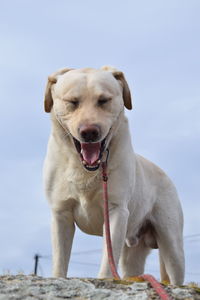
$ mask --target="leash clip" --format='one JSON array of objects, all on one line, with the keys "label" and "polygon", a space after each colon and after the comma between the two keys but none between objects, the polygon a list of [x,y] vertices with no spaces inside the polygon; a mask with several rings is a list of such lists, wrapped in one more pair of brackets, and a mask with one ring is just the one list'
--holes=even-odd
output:
[{"label": "leash clip", "polygon": [[102,180],[105,182],[109,181],[108,180],[108,176],[103,174],[102,176]]},{"label": "leash clip", "polygon": [[105,161],[102,162],[102,180],[105,182],[109,181],[108,180],[107,169],[107,165],[109,154],[109,149],[106,149],[106,153],[107,152]]}]

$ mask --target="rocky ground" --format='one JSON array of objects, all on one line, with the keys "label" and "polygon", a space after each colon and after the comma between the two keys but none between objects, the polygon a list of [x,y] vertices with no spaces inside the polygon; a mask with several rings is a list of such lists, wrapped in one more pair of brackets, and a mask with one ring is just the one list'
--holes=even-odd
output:
[{"label": "rocky ground", "polygon": [[[160,299],[149,285],[147,282],[133,282],[117,281],[93,279],[77,278],[62,279],[44,278],[35,276],[15,275],[17,276],[7,275],[5,276],[0,276],[0,300],[31,300],[35,299],[42,300],[62,300],[66,299],[85,300],[102,300],[106,299],[113,300],[119,299],[120,300],[128,300],[135,299],[139,300],[148,299]],[[186,287],[165,286],[166,291],[171,295],[172,299],[183,299],[187,300],[194,299],[200,299],[200,289],[196,287],[184,286]]]}]

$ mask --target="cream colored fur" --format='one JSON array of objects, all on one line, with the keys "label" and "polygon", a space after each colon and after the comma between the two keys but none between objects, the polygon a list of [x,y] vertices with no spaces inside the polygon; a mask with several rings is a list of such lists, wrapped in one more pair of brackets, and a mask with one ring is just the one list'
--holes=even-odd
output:
[{"label": "cream colored fur", "polygon": [[[105,242],[102,193],[101,170],[93,171],[86,171],[82,165],[78,154],[73,143],[72,136],[80,140],[78,129],[81,124],[99,124],[101,131],[101,140],[106,139],[110,153],[108,163],[109,210],[113,251],[116,264],[120,263],[123,277],[135,276],[144,273],[145,260],[151,248],[158,246],[160,255],[161,280],[169,280],[173,284],[182,284],[184,279],[183,222],[182,210],[175,187],[171,181],[161,169],[146,159],[134,153],[131,142],[127,119],[124,115],[124,105],[131,110],[131,98],[129,89],[123,73],[107,66],[99,70],[93,69],[86,69],[74,70],[64,69],[53,74],[49,77],[45,94],[45,111],[51,112],[52,126],[44,168],[45,191],[52,211],[53,277],[66,277],[75,228],[75,224],[83,231],[89,234],[102,236],[104,241],[102,259],[99,275],[100,278],[112,277],[109,266]],[[102,108],[97,106],[97,102],[100,95],[113,99]],[[69,101],[75,99],[81,102],[79,107],[74,109]],[[141,232],[141,228],[146,223],[152,225]]]}]

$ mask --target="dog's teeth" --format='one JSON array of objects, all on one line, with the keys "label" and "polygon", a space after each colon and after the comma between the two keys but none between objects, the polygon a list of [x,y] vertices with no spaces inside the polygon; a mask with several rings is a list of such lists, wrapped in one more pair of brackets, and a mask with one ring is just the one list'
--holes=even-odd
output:
[{"label": "dog's teeth", "polygon": [[100,164],[101,160],[98,160],[97,163]]},{"label": "dog's teeth", "polygon": [[83,165],[86,165],[86,161],[84,160],[82,161]]}]

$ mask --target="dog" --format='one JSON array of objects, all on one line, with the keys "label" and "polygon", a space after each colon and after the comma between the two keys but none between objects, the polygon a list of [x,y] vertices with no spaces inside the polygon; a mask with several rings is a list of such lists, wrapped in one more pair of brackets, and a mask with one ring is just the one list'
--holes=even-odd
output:
[{"label": "dog", "polygon": [[105,155],[105,151],[109,148],[108,167],[108,185],[110,226],[114,260],[116,265],[120,264],[123,278],[144,274],[145,260],[152,248],[159,248],[159,253],[161,280],[180,285],[184,280],[183,220],[182,208],[174,185],[164,172],[154,164],[141,156],[134,153],[131,142],[127,119],[124,114],[125,108],[131,110],[132,104],[130,89],[123,73],[112,67],[103,67],[99,69],[86,68],[82,69],[63,69],[49,75],[46,87],[44,106],[46,112],[51,113],[52,127],[46,156],[44,164],[44,178],[45,190],[52,213],[52,227],[53,277],[66,277],[75,229],[75,224],[85,233],[93,235],[103,236],[103,248],[101,265],[98,278],[112,278],[106,249],[102,193],[101,165]]}]

